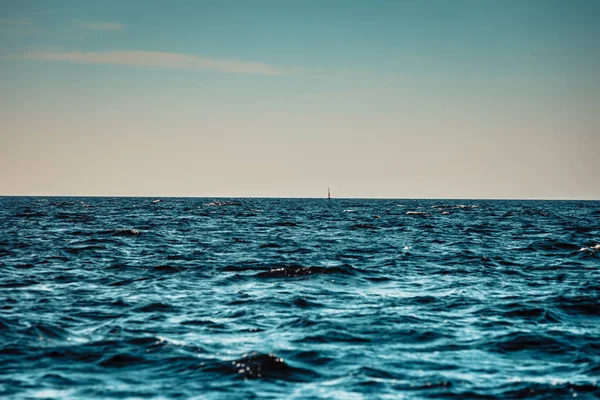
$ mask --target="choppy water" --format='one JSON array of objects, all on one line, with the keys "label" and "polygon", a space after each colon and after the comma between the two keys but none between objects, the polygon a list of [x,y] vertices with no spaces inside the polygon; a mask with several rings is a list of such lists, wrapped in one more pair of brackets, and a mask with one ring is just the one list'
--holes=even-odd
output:
[{"label": "choppy water", "polygon": [[391,200],[217,199],[79,198],[20,198],[0,197],[0,398],[228,398],[492,398],[499,397],[556,398],[565,397],[596,398],[600,392],[600,202]]}]

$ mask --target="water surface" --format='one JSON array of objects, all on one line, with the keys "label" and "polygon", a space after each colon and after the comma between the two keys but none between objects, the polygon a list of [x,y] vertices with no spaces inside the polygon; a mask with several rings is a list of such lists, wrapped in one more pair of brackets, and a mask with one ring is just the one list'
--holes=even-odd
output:
[{"label": "water surface", "polygon": [[267,398],[595,398],[600,396],[600,234],[600,202],[523,201],[306,199],[86,198],[1,197],[0,206],[0,396],[7,398],[249,398],[256,396]]}]

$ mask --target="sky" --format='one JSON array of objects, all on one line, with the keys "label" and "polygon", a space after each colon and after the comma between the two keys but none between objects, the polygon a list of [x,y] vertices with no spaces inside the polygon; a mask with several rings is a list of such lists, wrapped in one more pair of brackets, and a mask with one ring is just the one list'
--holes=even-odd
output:
[{"label": "sky", "polygon": [[188,1],[112,0],[100,1],[0,0],[0,195],[325,197],[330,186],[333,197],[407,198],[600,199],[600,0],[420,0]]}]

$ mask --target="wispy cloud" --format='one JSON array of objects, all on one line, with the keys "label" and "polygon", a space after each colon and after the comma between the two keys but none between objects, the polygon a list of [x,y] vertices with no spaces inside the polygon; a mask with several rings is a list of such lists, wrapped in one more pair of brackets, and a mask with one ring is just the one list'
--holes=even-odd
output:
[{"label": "wispy cloud", "polygon": [[4,19],[0,19],[0,25],[26,25],[28,26],[33,24],[33,23],[30,19],[18,18],[2,18]]},{"label": "wispy cloud", "polygon": [[20,59],[50,62],[67,62],[81,64],[92,64],[121,65],[135,67],[190,70],[202,70],[241,74],[280,75],[321,75],[324,71],[294,66],[279,66],[265,63],[234,60],[224,60],[207,58],[189,54],[178,53],[143,51],[111,51],[107,52],[28,52],[3,58],[16,60]]},{"label": "wispy cloud", "polygon": [[79,25],[84,28],[89,30],[98,31],[104,31],[108,32],[123,31],[126,27],[124,24],[111,22],[91,21],[81,22],[80,21]]}]

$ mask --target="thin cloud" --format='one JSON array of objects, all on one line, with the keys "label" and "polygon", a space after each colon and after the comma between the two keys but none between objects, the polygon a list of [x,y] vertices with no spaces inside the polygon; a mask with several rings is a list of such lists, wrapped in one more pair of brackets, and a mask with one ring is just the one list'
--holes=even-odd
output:
[{"label": "thin cloud", "polygon": [[91,21],[87,22],[80,22],[79,25],[84,28],[89,30],[110,32],[123,31],[126,27],[124,24],[111,22]]},{"label": "thin cloud", "polygon": [[323,71],[294,66],[279,66],[257,62],[253,62],[233,60],[222,60],[202,57],[194,55],[178,53],[143,51],[110,51],[108,52],[29,52],[11,56],[5,58],[16,60],[20,59],[50,62],[67,62],[79,64],[89,64],[122,65],[132,67],[159,68],[165,69],[196,70],[215,71],[227,73],[244,74],[275,75],[321,75]]},{"label": "thin cloud", "polygon": [[30,19],[16,18],[6,18],[4,19],[0,19],[0,25],[33,25],[33,23]]}]

